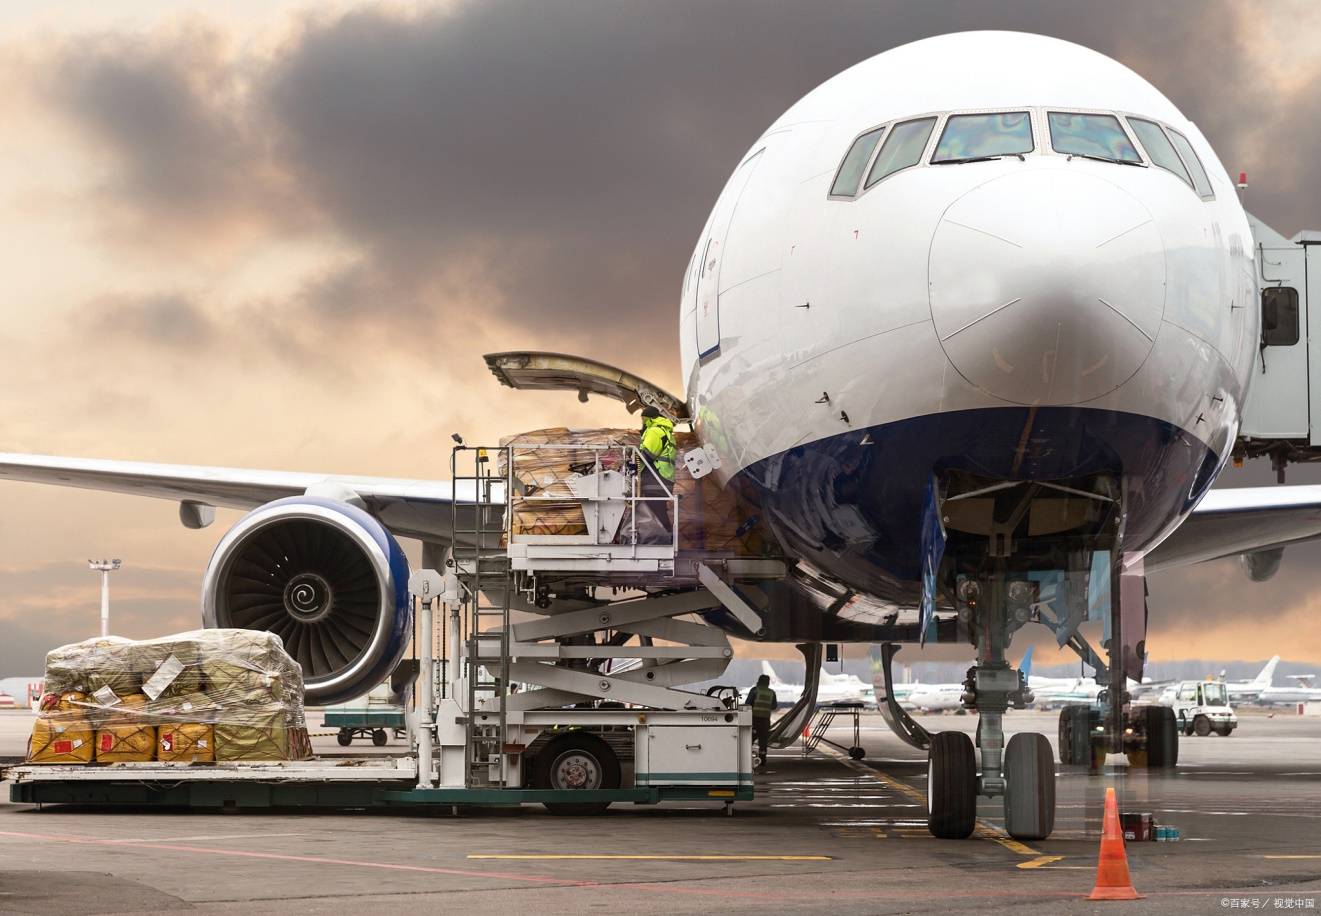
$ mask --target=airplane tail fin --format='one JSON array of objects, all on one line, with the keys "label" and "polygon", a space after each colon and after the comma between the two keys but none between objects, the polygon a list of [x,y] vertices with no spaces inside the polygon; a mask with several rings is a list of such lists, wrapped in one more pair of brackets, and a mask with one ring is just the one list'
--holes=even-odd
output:
[{"label": "airplane tail fin", "polygon": [[762,674],[769,677],[771,685],[775,685],[781,683],[776,673],[768,661],[763,660],[761,666]]},{"label": "airplane tail fin", "polygon": [[1266,687],[1271,686],[1275,669],[1280,659],[1280,655],[1274,655],[1266,664],[1262,670],[1256,677],[1253,682],[1254,686]]},{"label": "airplane tail fin", "polygon": [[1029,646],[1025,652],[1020,665],[1020,669],[1024,677],[1026,678],[1031,676],[1033,646]]}]

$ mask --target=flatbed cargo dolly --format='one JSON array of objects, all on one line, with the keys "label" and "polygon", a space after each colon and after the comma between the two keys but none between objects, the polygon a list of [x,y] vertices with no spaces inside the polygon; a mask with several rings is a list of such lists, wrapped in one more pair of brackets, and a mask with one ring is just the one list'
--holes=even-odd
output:
[{"label": "flatbed cargo dolly", "polygon": [[[564,536],[516,534],[505,496],[516,493],[512,449],[459,446],[452,452],[451,467],[456,492],[471,495],[453,504],[453,546],[424,545],[423,566],[409,581],[417,608],[415,639],[421,663],[415,708],[405,717],[410,752],[401,756],[333,757],[266,763],[134,763],[72,766],[18,765],[0,774],[11,781],[11,800],[18,803],[243,808],[302,806],[382,808],[543,804],[555,814],[595,814],[614,803],[719,802],[729,814],[734,802],[753,798],[751,713],[726,697],[689,692],[681,686],[721,676],[733,654],[727,635],[695,615],[719,607],[756,629],[760,619],[725,582],[727,575],[782,577],[784,565],[768,558],[713,557],[679,549],[677,536],[662,544],[640,544],[635,523],[643,500],[668,499],[670,520],[677,531],[680,507],[673,494],[642,496],[637,476],[648,468],[634,446],[599,446],[594,467],[577,469],[571,499],[580,502],[589,534]],[[575,593],[547,601],[543,582],[573,580]]]},{"label": "flatbed cargo dolly", "polygon": [[391,733],[397,738],[406,737],[407,731],[404,710],[364,709],[329,709],[323,714],[322,727],[336,729],[337,742],[342,746],[350,746],[354,737],[369,739],[377,747],[385,746]]}]

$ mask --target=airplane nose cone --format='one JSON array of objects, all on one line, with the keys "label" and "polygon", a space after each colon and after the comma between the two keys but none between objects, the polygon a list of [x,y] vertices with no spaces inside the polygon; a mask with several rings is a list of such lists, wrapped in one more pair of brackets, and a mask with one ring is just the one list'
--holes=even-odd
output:
[{"label": "airplane nose cone", "polygon": [[1152,349],[1165,305],[1165,249],[1153,218],[1142,203],[1118,185],[1094,176],[1060,168],[1027,171],[992,180],[967,192],[947,209],[934,233],[929,258],[929,296],[934,325],[949,360],[965,379],[993,396],[1019,404],[1074,404],[1097,398],[1117,388],[1137,371]]}]

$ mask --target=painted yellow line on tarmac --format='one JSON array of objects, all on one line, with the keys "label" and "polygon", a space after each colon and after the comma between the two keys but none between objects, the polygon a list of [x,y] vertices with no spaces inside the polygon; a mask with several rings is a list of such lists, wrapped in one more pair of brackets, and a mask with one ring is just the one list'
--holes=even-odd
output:
[{"label": "painted yellow line on tarmac", "polygon": [[1037,869],[1055,862],[1062,860],[1065,856],[1053,855],[1042,855],[1033,859],[1022,862],[1016,866],[1020,869]]},{"label": "painted yellow line on tarmac", "polygon": [[650,860],[673,861],[831,861],[834,857],[823,855],[725,855],[639,854],[468,854],[467,859],[528,860]]},{"label": "painted yellow line on tarmac", "polygon": [[[926,793],[898,779],[887,776],[880,771],[864,763],[852,759],[836,751],[832,748],[819,746],[818,749],[831,756],[844,765],[858,772],[868,775],[886,787],[925,807],[927,803]],[[1010,851],[1022,856],[1043,857],[1042,853],[1007,835],[1004,831],[985,821],[978,819],[974,832],[975,836],[998,844]]]},{"label": "painted yellow line on tarmac", "polygon": [[1315,854],[1267,854],[1260,856],[1265,859],[1286,860],[1314,860],[1321,859],[1321,855]]}]

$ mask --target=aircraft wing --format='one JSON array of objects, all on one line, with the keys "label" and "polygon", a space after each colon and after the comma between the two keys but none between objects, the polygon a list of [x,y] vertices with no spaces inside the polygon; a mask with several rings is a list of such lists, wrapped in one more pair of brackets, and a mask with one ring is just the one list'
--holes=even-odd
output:
[{"label": "aircraft wing", "polygon": [[1321,485],[1303,485],[1224,489],[1210,491],[1180,527],[1144,557],[1144,569],[1149,572],[1236,555],[1279,548],[1321,537]]},{"label": "aircraft wing", "polygon": [[305,494],[309,491],[360,497],[368,509],[396,534],[436,542],[450,542],[454,488],[450,481],[329,475],[313,473],[164,464],[37,455],[0,453],[0,479],[129,494],[243,510],[251,509],[275,499]]}]

